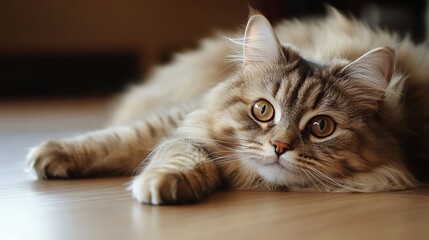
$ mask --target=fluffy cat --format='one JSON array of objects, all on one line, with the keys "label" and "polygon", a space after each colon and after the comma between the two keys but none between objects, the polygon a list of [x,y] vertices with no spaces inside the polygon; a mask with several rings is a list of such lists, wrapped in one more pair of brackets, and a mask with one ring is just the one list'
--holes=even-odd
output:
[{"label": "fluffy cat", "polygon": [[[332,9],[325,18],[302,21],[283,21],[273,29],[265,17],[256,12],[249,18],[243,37],[239,39],[212,38],[202,42],[200,49],[179,55],[173,63],[157,69],[146,83],[134,87],[124,96],[112,121],[112,127],[69,139],[48,141],[30,151],[27,161],[39,178],[69,178],[116,175],[133,175],[138,172],[130,186],[133,196],[140,202],[156,205],[196,201],[223,185],[233,189],[344,192],[374,192],[407,189],[417,186],[428,168],[429,130],[429,95],[429,57],[424,46],[416,46],[411,41],[379,29],[372,29],[362,22],[346,17]],[[235,53],[231,61],[225,59]]]}]

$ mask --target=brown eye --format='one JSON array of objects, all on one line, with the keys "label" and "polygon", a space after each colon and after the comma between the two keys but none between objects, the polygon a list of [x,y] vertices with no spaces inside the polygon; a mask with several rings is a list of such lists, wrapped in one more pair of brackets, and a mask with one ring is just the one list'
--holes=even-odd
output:
[{"label": "brown eye", "polygon": [[266,100],[265,99],[261,99],[254,103],[254,104],[252,108],[252,113],[253,117],[262,122],[266,122],[272,120],[272,119],[274,116],[274,109],[272,105]]},{"label": "brown eye", "polygon": [[313,118],[309,121],[308,126],[309,130],[311,134],[318,138],[322,138],[327,137],[333,133],[335,129],[335,124],[333,120],[328,116],[322,115]]}]

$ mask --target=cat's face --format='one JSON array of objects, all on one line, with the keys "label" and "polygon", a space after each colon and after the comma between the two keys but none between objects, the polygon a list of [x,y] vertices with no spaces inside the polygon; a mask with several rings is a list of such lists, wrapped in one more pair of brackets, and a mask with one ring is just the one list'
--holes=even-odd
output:
[{"label": "cat's face", "polygon": [[338,83],[343,81],[337,67],[322,67],[313,65],[301,60],[298,66],[291,69],[290,65],[279,65],[275,67],[253,69],[247,71],[229,84],[236,86],[224,87],[218,95],[224,96],[225,100],[216,102],[223,107],[216,110],[217,120],[213,124],[213,138],[230,143],[236,151],[229,153],[230,157],[237,157],[243,166],[253,170],[266,181],[278,185],[288,186],[312,184],[312,181],[328,181],[327,178],[340,179],[361,172],[367,172],[383,162],[386,153],[383,150],[387,141],[392,144],[380,123],[377,112],[352,91]]},{"label": "cat's face", "polygon": [[[314,185],[325,187],[333,186],[339,188],[347,185],[344,179],[357,174],[370,172],[387,161],[396,161],[400,152],[396,146],[395,140],[387,130],[379,113],[382,106],[383,92],[389,81],[393,70],[392,51],[386,48],[373,50],[350,64],[334,64],[323,66],[306,61],[294,50],[277,46],[266,46],[258,42],[257,46],[244,46],[245,55],[242,72],[214,90],[208,98],[208,103],[212,116],[210,123],[210,135],[220,146],[215,153],[222,165],[239,163],[241,170],[247,174],[255,174],[266,182],[275,186],[296,187],[304,187]],[[254,30],[251,25],[246,32],[254,33],[258,31],[270,35],[270,30],[257,29],[265,23],[257,22]],[[268,36],[248,36],[249,39],[261,38],[271,44]],[[277,41],[274,34],[271,45]],[[264,57],[259,59],[258,53]],[[252,179],[256,176],[246,176]],[[253,43],[249,40],[248,45]]]}]

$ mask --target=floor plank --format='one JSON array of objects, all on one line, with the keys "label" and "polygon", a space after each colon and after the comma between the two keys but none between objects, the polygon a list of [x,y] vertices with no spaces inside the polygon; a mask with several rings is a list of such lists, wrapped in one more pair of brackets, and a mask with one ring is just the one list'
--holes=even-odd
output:
[{"label": "floor plank", "polygon": [[0,103],[0,239],[93,239],[293,239],[429,239],[429,187],[423,187],[410,191],[370,194],[338,194],[316,193],[219,191],[200,203],[187,205],[154,207],[137,203],[125,188],[131,179],[126,177],[93,179],[40,181],[24,171],[25,166],[24,161],[27,149],[42,140],[70,136],[93,129],[102,127],[110,106],[108,101],[96,99],[79,100]]}]

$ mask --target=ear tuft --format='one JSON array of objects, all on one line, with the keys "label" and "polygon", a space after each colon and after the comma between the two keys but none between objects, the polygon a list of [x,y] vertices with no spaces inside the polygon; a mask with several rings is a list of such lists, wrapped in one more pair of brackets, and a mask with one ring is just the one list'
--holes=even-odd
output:
[{"label": "ear tuft", "polygon": [[244,36],[243,52],[244,66],[252,65],[258,63],[277,63],[283,59],[283,54],[279,43],[276,35],[272,27],[269,22],[262,14],[257,14],[250,17],[247,24]]},{"label": "ear tuft", "polygon": [[363,55],[342,69],[346,73],[346,77],[353,79],[351,85],[365,94],[367,99],[373,102],[379,102],[383,97],[387,87],[392,77],[395,66],[395,61],[396,55],[393,49],[386,47],[381,47],[372,50]]},{"label": "ear tuft", "polygon": [[382,47],[371,50],[348,65],[344,69],[351,76],[355,78],[363,80],[368,81],[368,84],[372,84],[377,85],[381,84],[386,85],[390,82],[394,70],[396,54],[393,49],[386,47]]}]

